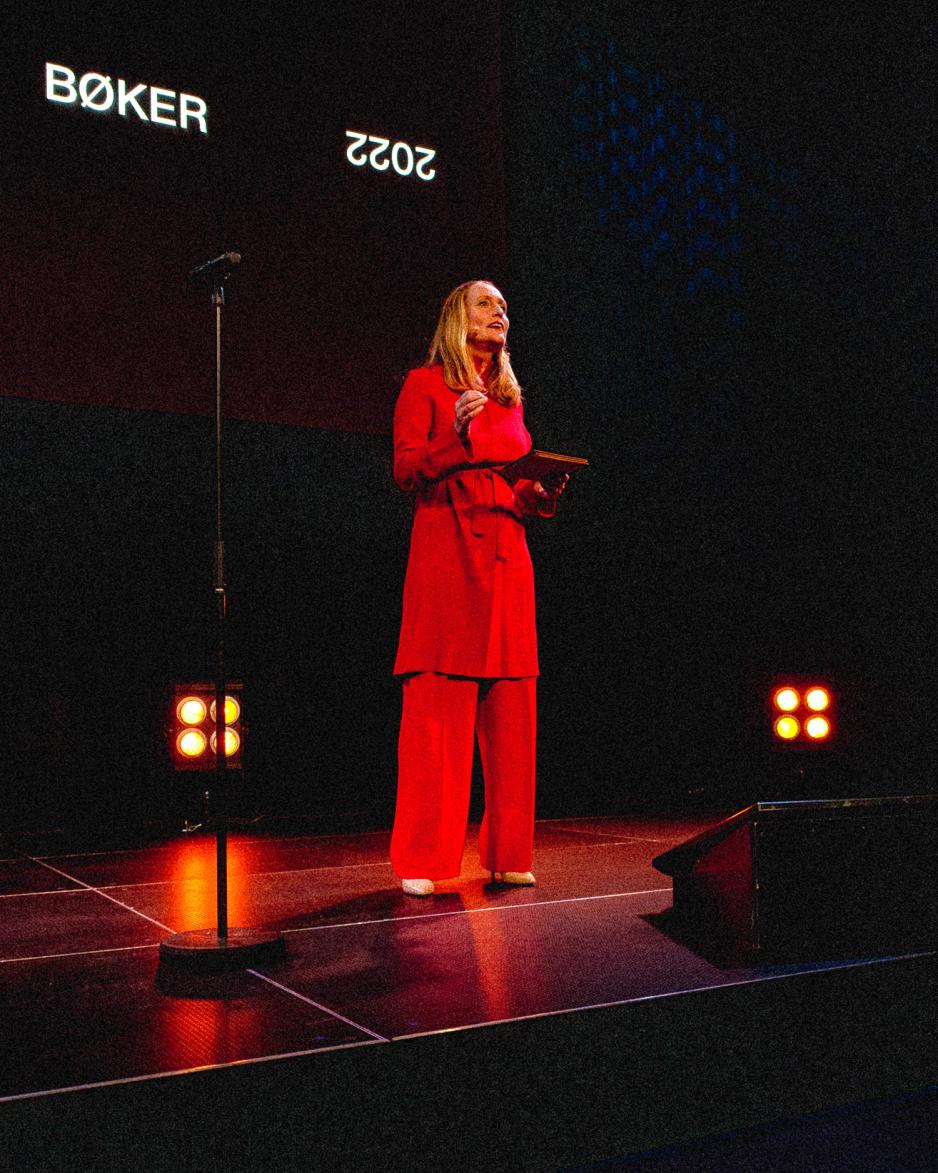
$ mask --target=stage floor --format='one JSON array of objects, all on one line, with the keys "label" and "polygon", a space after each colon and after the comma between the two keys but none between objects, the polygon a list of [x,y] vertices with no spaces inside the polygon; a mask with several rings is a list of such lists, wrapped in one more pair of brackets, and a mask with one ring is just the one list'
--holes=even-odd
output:
[{"label": "stage floor", "polygon": [[738,989],[838,970],[889,966],[897,959],[854,956],[761,965],[720,965],[664,932],[662,916],[671,905],[671,882],[651,867],[651,859],[711,825],[719,816],[707,819],[609,817],[539,821],[535,833],[536,888],[493,886],[477,864],[476,828],[470,828],[462,875],[425,900],[403,896],[390,870],[387,832],[334,836],[232,834],[229,847],[230,925],[280,929],[286,937],[287,959],[240,973],[210,977],[166,975],[158,964],[158,943],[169,933],[214,926],[215,841],[195,834],[128,850],[46,854],[34,849],[6,853],[0,871],[0,1104],[247,1063],[311,1057],[344,1049],[393,1047],[405,1039],[672,999],[688,1004],[708,991]]}]

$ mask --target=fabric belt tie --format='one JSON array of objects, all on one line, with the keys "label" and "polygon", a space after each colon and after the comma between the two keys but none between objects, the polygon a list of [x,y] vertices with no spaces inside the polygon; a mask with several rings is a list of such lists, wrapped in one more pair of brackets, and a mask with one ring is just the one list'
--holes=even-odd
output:
[{"label": "fabric belt tie", "polygon": [[464,519],[468,519],[469,531],[473,537],[480,539],[494,539],[496,558],[501,561],[507,560],[503,511],[497,504],[495,474],[491,469],[486,468],[471,471],[470,475],[459,475],[448,478],[447,483],[451,500],[462,525]]}]

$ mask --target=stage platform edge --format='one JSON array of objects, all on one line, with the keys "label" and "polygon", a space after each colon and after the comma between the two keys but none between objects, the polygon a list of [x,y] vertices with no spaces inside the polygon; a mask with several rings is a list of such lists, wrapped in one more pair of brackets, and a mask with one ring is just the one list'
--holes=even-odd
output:
[{"label": "stage platform edge", "polygon": [[623,1004],[362,1044],[344,1048],[40,1095],[0,1104],[0,1134],[13,1169],[79,1169],[342,1169],[559,1169],[870,1098],[917,1090],[938,1082],[935,953],[901,958],[871,959],[842,968],[639,1000]]}]

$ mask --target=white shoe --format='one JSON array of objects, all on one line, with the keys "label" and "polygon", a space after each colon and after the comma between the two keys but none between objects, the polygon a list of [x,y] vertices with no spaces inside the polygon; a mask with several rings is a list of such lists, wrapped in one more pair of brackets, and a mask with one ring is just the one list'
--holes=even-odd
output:
[{"label": "white shoe", "polygon": [[536,878],[532,872],[518,872],[508,871],[506,872],[493,872],[493,882],[498,882],[511,885],[522,886],[534,886],[536,883]]},{"label": "white shoe", "polygon": [[422,897],[434,894],[434,884],[432,880],[421,878],[413,878],[411,879],[402,879],[402,888],[404,893],[409,895]]}]

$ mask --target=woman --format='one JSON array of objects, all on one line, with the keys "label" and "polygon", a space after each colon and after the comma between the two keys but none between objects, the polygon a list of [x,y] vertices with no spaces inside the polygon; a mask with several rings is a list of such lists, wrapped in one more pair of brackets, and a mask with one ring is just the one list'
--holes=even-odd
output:
[{"label": "woman", "polygon": [[525,514],[552,516],[566,477],[548,485],[522,480],[512,486],[495,470],[529,451],[532,442],[523,422],[520,389],[506,350],[508,322],[506,301],[487,280],[458,285],[445,300],[425,366],[410,372],[401,391],[394,419],[394,477],[402,490],[415,492],[415,512],[405,587],[400,641],[394,672],[404,677],[397,802],[390,860],[406,894],[432,895],[435,881],[459,874],[468,813],[474,734],[478,736],[485,781],[485,811],[480,834],[481,864],[505,883],[532,884],[535,759],[535,680],[538,673],[532,569],[521,518]]}]

